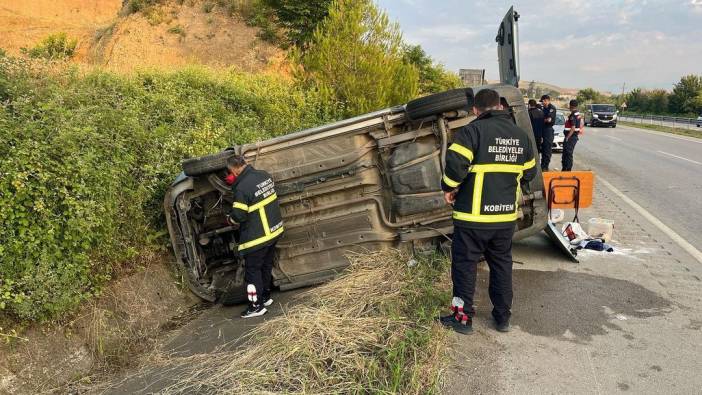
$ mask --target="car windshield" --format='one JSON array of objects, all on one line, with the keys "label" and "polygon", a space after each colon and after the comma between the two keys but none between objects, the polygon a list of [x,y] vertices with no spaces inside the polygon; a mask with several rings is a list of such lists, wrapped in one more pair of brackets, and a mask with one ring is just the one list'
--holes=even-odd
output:
[{"label": "car windshield", "polygon": [[565,123],[565,118],[564,114],[560,113],[557,113],[555,123],[555,125],[564,125]]},{"label": "car windshield", "polygon": [[614,105],[593,105],[592,108],[594,112],[615,112],[616,110]]}]

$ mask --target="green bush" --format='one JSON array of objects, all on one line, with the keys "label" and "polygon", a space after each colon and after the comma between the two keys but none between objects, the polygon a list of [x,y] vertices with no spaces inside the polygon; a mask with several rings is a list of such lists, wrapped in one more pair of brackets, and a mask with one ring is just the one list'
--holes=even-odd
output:
[{"label": "green bush", "polygon": [[370,0],[335,0],[331,4],[327,18],[322,21],[315,31],[309,47],[299,58],[305,72],[302,78],[319,89],[322,93],[347,105],[347,115],[356,115],[392,105],[401,104],[415,97],[418,92],[419,74],[415,66],[404,62],[402,47],[402,38],[398,24],[390,22],[386,13],[382,11]]},{"label": "green bush", "polygon": [[51,34],[44,39],[36,46],[27,51],[28,55],[33,58],[40,58],[52,60],[63,59],[69,59],[75,54],[75,50],[77,46],[77,39],[69,39],[65,33],[61,32],[62,33]]},{"label": "green bush", "polygon": [[165,229],[162,214],[163,193],[179,171],[181,159],[214,152],[231,145],[261,140],[335,119],[339,112],[327,105],[320,94],[302,89],[283,79],[232,72],[215,72],[194,68],[171,73],[145,72],[128,78],[98,71],[83,75],[71,68],[49,69],[47,65],[0,56],[0,131],[0,234],[0,312],[17,318],[33,320],[53,319],[96,293],[119,265],[143,251],[154,247]]}]

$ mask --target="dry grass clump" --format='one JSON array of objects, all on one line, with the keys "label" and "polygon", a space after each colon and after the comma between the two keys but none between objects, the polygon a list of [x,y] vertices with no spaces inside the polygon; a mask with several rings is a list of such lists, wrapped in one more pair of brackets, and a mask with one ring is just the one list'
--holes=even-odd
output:
[{"label": "dry grass clump", "polygon": [[426,393],[433,387],[439,366],[438,362],[443,351],[443,333],[425,318],[407,317],[410,300],[414,301],[416,274],[407,266],[408,256],[396,250],[351,255],[351,266],[347,275],[302,295],[303,301],[281,316],[263,323],[252,332],[245,347],[235,350],[185,358],[170,366],[184,379],[166,389],[163,393],[206,393],[229,394],[254,393],[304,393],[327,394],[350,393]]}]

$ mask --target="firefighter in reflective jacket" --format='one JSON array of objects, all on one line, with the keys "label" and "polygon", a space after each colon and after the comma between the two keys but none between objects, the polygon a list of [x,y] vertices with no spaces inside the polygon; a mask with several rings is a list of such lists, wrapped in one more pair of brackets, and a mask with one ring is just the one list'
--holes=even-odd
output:
[{"label": "firefighter in reflective jacket", "polygon": [[572,171],[573,161],[574,149],[579,139],[579,135],[582,135],[584,121],[582,116],[577,109],[578,105],[578,100],[572,100],[568,103],[571,111],[566,121],[564,130],[566,134],[564,140],[564,144],[562,158],[562,171]]},{"label": "firefighter in reflective jacket", "polygon": [[441,318],[441,323],[461,333],[471,333],[474,313],[473,300],[476,280],[477,264],[483,254],[490,269],[489,294],[493,307],[492,313],[498,331],[508,331],[512,300],[512,260],[511,253],[512,239],[518,217],[518,203],[521,191],[521,181],[531,181],[537,173],[533,146],[526,132],[516,126],[510,114],[501,107],[499,94],[495,90],[483,89],[476,94],[473,111],[477,118],[454,135],[454,140],[448,149],[444,174],[441,183],[447,203],[453,205],[452,277],[453,285],[452,314]]},{"label": "firefighter in reflective jacket", "polygon": [[248,308],[240,315],[244,318],[259,316],[267,312],[266,307],[270,306],[273,302],[270,296],[272,281],[272,271],[275,255],[275,244],[284,231],[281,214],[273,180],[267,172],[255,169],[246,163],[242,156],[234,155],[228,159],[227,166],[231,175],[236,178],[232,186],[234,193],[234,202],[228,217],[230,222],[240,223],[238,251],[245,259],[245,280],[247,284]]}]

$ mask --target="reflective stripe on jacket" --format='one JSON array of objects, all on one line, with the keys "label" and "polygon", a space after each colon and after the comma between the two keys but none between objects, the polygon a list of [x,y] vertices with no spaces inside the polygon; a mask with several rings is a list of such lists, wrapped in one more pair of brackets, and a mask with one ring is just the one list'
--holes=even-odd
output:
[{"label": "reflective stripe on jacket", "polygon": [[503,228],[513,226],[518,217],[518,202],[521,180],[530,181],[536,176],[536,163],[531,141],[525,131],[517,126],[507,111],[487,111],[454,134],[454,140],[447,152],[445,172],[442,179],[442,190],[449,192],[458,188],[453,215],[454,225],[472,228]]},{"label": "reflective stripe on jacket", "polygon": [[267,172],[255,169],[248,165],[237,178],[233,186],[235,200],[229,215],[232,219],[240,224],[240,233],[238,250],[244,255],[273,243],[284,231],[281,214],[273,180]]}]

